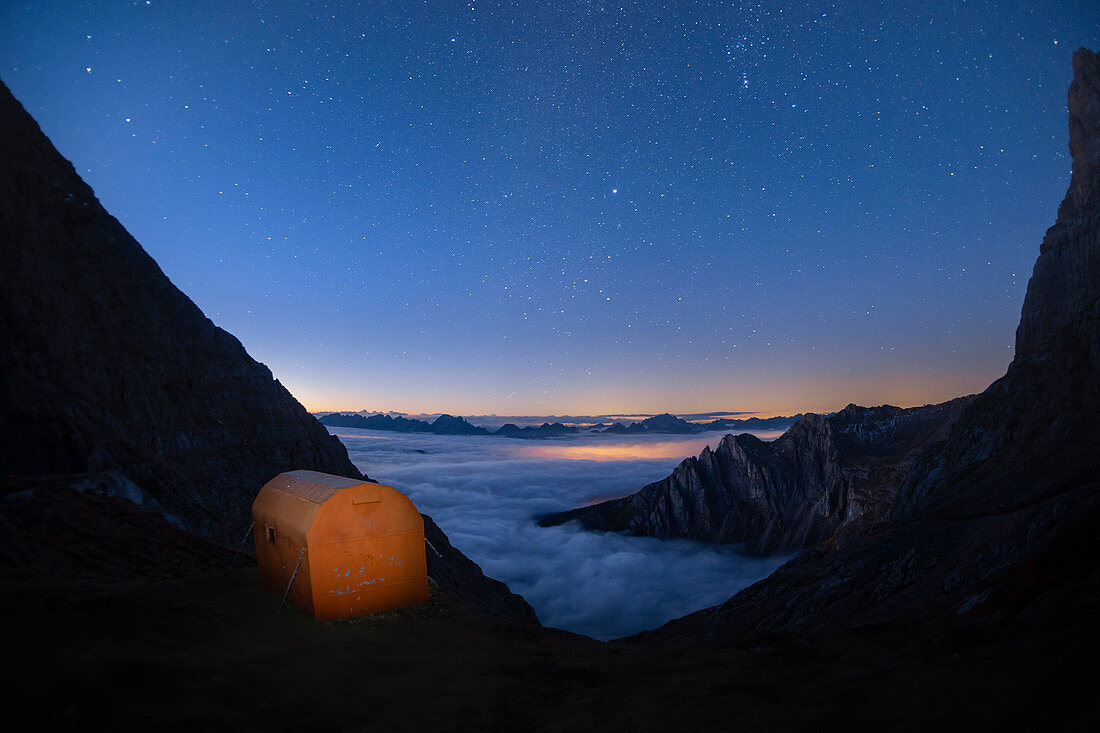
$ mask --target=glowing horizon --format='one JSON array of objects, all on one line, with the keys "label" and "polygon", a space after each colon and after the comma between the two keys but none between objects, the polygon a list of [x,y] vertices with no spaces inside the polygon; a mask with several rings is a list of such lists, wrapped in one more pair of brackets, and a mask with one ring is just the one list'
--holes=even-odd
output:
[{"label": "glowing horizon", "polygon": [[[587,403],[573,402],[566,398],[492,403],[482,399],[404,399],[385,396],[376,398],[369,391],[336,397],[303,389],[301,394],[289,384],[284,383],[310,412],[397,412],[408,415],[422,414],[544,416],[607,416],[711,413],[715,405],[733,405],[734,419],[778,417],[806,412],[827,413],[839,410],[851,403],[866,406],[889,404],[900,407],[912,407],[945,402],[958,397],[981,392],[1005,373],[1010,356],[1001,368],[990,370],[987,376],[958,374],[936,375],[900,373],[893,378],[868,379],[861,385],[851,379],[817,380],[811,378],[775,388],[765,395],[754,389],[743,390],[750,395],[741,398],[736,387],[715,387],[704,396],[667,399],[650,398],[650,402],[630,402],[638,396],[633,394],[601,398],[599,402]],[[638,390],[644,396],[649,390]]]},{"label": "glowing horizon", "polygon": [[726,407],[765,416],[834,411],[848,404],[915,406],[985,390],[1008,366],[1029,272],[1069,181],[1065,94],[1073,49],[1096,41],[1100,5],[1009,2],[808,5],[744,3],[671,4],[475,3],[458,12],[393,0],[378,0],[366,14],[358,4],[335,0],[320,14],[311,3],[233,4],[198,13],[187,3],[0,4],[0,76],[104,204],[207,317],[236,337],[311,411],[369,409],[457,414],[691,413]]},{"label": "glowing horizon", "polygon": [[[714,433],[709,436],[690,439],[620,442],[605,444],[587,444],[569,445],[553,443],[518,446],[510,453],[527,458],[539,458],[556,460],[610,462],[677,458],[697,454],[707,445],[713,450],[722,439],[721,435]],[[753,431],[761,440],[773,440],[785,431]]]}]

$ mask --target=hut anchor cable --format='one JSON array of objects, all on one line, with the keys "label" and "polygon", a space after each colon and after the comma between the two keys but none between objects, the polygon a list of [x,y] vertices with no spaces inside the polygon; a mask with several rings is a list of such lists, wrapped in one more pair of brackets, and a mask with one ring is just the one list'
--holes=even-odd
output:
[{"label": "hut anchor cable", "polygon": [[246,532],[239,543],[237,547],[238,551],[243,547],[245,543],[249,536],[253,532],[255,522],[253,520],[250,524]]},{"label": "hut anchor cable", "polygon": [[425,536],[425,542],[440,559],[442,559],[442,555],[439,552]]},{"label": "hut anchor cable", "polygon": [[295,579],[303,557],[306,552],[306,548],[303,547],[289,582],[285,591],[277,613],[277,615],[281,613],[281,610],[284,605],[292,585]]},{"label": "hut anchor cable", "polygon": [[[243,547],[246,541],[253,530],[255,521],[250,523],[250,524],[245,534],[242,539],[234,549],[234,553],[245,555],[247,558],[247,553],[244,552]],[[232,564],[234,559],[233,555],[231,555],[225,566],[227,570]]]}]

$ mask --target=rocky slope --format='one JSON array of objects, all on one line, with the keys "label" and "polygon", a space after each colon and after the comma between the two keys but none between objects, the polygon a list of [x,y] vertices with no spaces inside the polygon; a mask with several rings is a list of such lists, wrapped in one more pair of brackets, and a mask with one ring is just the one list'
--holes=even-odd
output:
[{"label": "rocky slope", "polygon": [[249,506],[258,487],[281,470],[300,467],[359,477],[343,446],[317,423],[264,366],[253,360],[235,338],[213,324],[166,276],[122,226],[102,208],[92,192],[5,88],[0,89],[0,230],[0,255],[7,271],[0,297],[0,465],[5,479],[44,474],[111,474],[114,485],[136,484],[186,528],[225,539],[238,538],[248,526]]},{"label": "rocky slope", "polygon": [[[64,501],[79,504],[89,516],[103,497],[118,496],[160,514],[182,529],[237,544],[249,526],[251,503],[262,484],[284,470],[307,469],[360,478],[346,451],[234,337],[213,324],[166,276],[127,231],[108,212],[5,87],[0,83],[0,259],[6,269],[0,309],[0,495],[19,495],[17,503],[0,506],[0,518],[28,544],[53,545],[57,539],[32,518],[55,502],[61,487],[74,493]],[[479,608],[533,621],[531,608],[453,547],[429,519],[434,544],[445,557],[433,564],[439,584]]]},{"label": "rocky slope", "polygon": [[746,542],[754,553],[797,550],[821,543],[850,522],[883,516],[893,503],[898,477],[911,469],[915,460],[943,440],[947,429],[972,399],[964,397],[944,404],[907,409],[888,406],[865,408],[852,405],[829,417],[807,414],[777,440],[767,443],[749,434],[725,436],[713,452],[707,446],[698,457],[684,460],[671,475],[626,497],[543,517],[540,522],[544,527],[576,519],[587,528],[666,538],[681,538],[720,543]]},{"label": "rocky slope", "polygon": [[1028,288],[1017,333],[1015,357],[1005,376],[980,395],[954,424],[942,450],[907,477],[887,521],[801,555],[774,574],[724,603],[667,625],[650,636],[737,635],[761,631],[806,631],[863,627],[905,619],[914,629],[985,623],[993,637],[1021,619],[1034,618],[1033,629],[1058,626],[1066,636],[1092,637],[1091,622],[1099,608],[1100,547],[1095,539],[1100,521],[1100,312],[1100,56],[1082,48],[1074,54],[1074,80],[1069,90],[1070,140],[1073,168],[1069,191],[1043,241]]}]

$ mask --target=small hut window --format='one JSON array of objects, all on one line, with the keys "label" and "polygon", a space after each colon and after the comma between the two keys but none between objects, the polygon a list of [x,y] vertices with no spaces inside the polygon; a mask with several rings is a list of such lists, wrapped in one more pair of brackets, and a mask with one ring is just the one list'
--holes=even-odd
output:
[{"label": "small hut window", "polygon": [[275,542],[275,528],[268,526],[266,526],[265,529],[266,534],[266,538],[268,542]]}]

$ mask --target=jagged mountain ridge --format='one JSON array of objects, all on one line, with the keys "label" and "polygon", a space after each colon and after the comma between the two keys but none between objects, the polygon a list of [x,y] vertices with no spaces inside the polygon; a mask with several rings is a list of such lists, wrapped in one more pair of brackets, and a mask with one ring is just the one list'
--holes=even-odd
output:
[{"label": "jagged mountain ridge", "polygon": [[665,413],[627,424],[616,422],[599,431],[608,434],[628,435],[635,434],[693,434],[712,431],[738,429],[770,430],[789,427],[803,417],[802,413],[792,416],[778,416],[770,418],[717,419],[707,423],[694,423],[669,413]]},{"label": "jagged mountain ridge", "polygon": [[692,434],[704,430],[703,426],[696,425],[669,413],[663,413],[643,420],[639,422],[633,422],[628,425],[618,422],[603,430],[604,433],[615,434],[662,433],[673,434]]},{"label": "jagged mountain ridge", "polygon": [[800,555],[771,576],[720,605],[680,619],[641,637],[738,636],[759,632],[831,630],[892,624],[903,618],[914,629],[942,630],[960,625],[996,629],[997,638],[1049,634],[1053,623],[1062,638],[1096,638],[1093,628],[1100,584],[1100,547],[1095,539],[1100,521],[1100,293],[1100,55],[1080,48],[1073,57],[1074,79],[1068,94],[1070,149],[1074,164],[1069,190],[1054,224],[1046,233],[1029,283],[1017,331],[1015,356],[1007,372],[975,400],[952,427],[942,449],[913,472],[902,485],[888,520]]},{"label": "jagged mountain ridge", "polygon": [[355,414],[331,413],[319,419],[323,425],[334,427],[347,427],[395,432],[429,433],[441,435],[489,435],[490,431],[471,424],[463,418],[444,413],[431,422],[399,416],[394,417],[384,414],[366,416]]},{"label": "jagged mountain ridge", "polygon": [[533,439],[556,438],[578,435],[586,431],[574,426],[569,426],[559,422],[549,423],[545,422],[537,426],[525,426],[521,427],[513,423],[506,423],[493,432],[494,435],[524,439]]},{"label": "jagged mountain ridge", "polygon": [[493,431],[471,424],[464,418],[443,414],[431,422],[415,419],[409,419],[402,416],[393,417],[383,414],[365,416],[356,414],[331,413],[320,418],[320,423],[332,427],[345,427],[407,433],[425,433],[439,435],[453,435],[498,436],[528,439],[558,437],[580,434],[582,432],[579,428],[558,423],[520,427],[512,423],[508,423]]},{"label": "jagged mountain ridge", "polygon": [[[60,495],[89,516],[110,517],[99,509],[102,497],[121,497],[163,516],[183,530],[237,545],[249,526],[251,504],[261,485],[284,470],[307,469],[356,478],[362,477],[342,446],[232,335],[214,325],[167,277],[124,227],[101,206],[95,195],[1,82],[0,87],[0,257],[7,269],[0,304],[0,495],[18,497],[19,505],[0,505],[0,522],[27,547],[67,542],[65,530],[33,521]],[[439,585],[473,608],[526,621],[536,621],[531,607],[451,545],[442,531],[427,517],[424,530],[440,554],[429,553],[429,568]],[[141,511],[116,528],[132,542],[141,542]],[[161,517],[145,516],[144,529],[151,535],[165,532]],[[69,535],[81,532],[76,519]]]},{"label": "jagged mountain ridge", "polygon": [[893,498],[891,479],[910,467],[909,453],[944,436],[944,427],[953,421],[972,398],[960,398],[947,403],[907,409],[890,406],[867,408],[851,405],[831,416],[805,415],[781,437],[768,443],[750,434],[726,435],[712,452],[708,446],[698,456],[686,459],[667,477],[629,496],[543,517],[540,522],[544,527],[576,519],[586,528],[665,538],[680,538],[719,543],[745,542],[755,554],[790,551],[818,544],[833,535],[842,526],[856,520],[883,515]]}]

